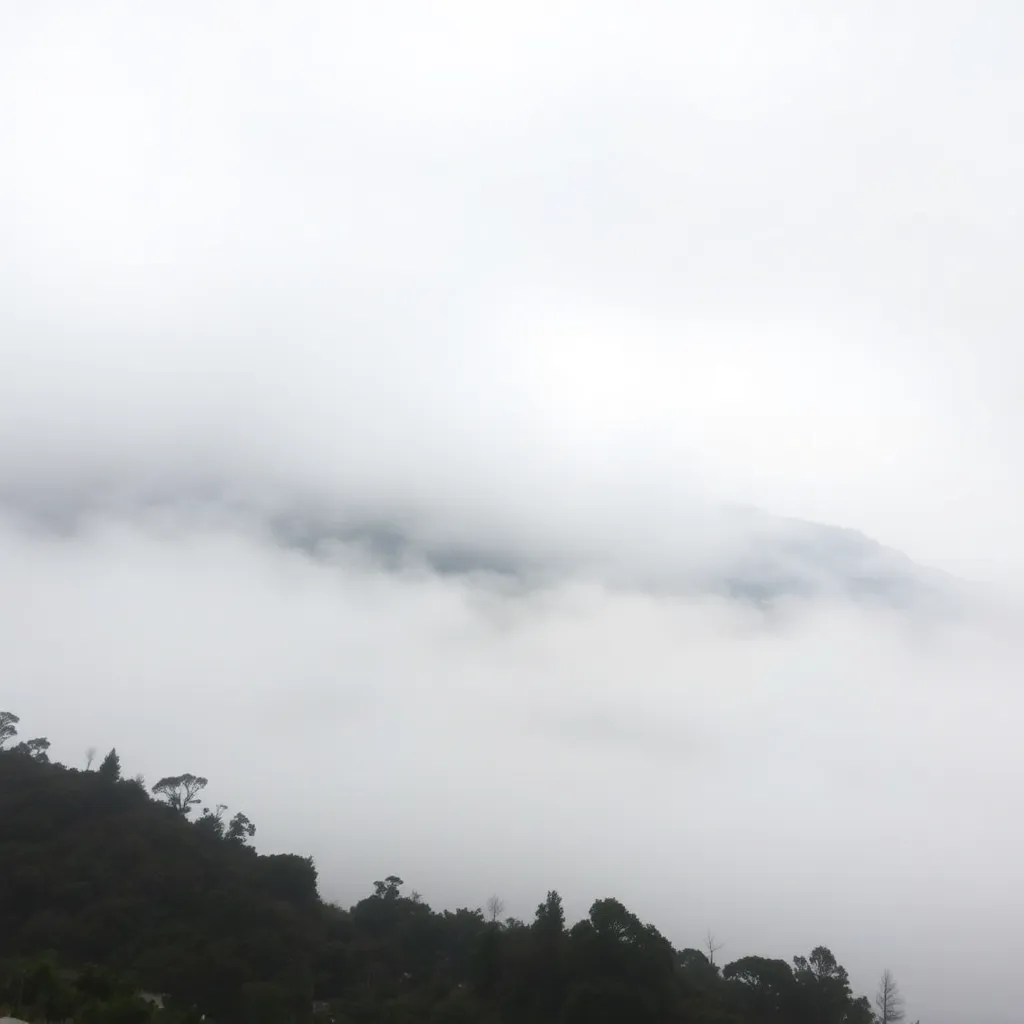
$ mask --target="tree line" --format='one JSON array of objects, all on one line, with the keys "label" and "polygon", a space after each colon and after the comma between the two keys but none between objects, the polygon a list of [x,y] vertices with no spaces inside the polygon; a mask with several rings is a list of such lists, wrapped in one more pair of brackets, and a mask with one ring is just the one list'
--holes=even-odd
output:
[{"label": "tree line", "polygon": [[377,881],[365,898],[346,909],[321,899],[313,859],[296,855],[259,855],[250,842],[257,829],[245,814],[203,801],[208,779],[190,772],[164,777],[148,789],[141,777],[125,778],[116,748],[93,770],[95,751],[87,752],[84,770],[52,762],[45,737],[18,742],[18,717],[0,711],[0,1010],[28,1020],[71,1020],[99,1024],[143,1024],[147,1021],[279,1024],[320,1020],[337,1024],[846,1024],[901,1024],[905,1011],[896,981],[886,970],[874,1000],[853,994],[847,972],[825,945],[787,960],[748,955],[720,966],[715,960],[719,946],[709,934],[706,949],[676,948],[653,924],[645,923],[614,897],[595,900],[584,920],[569,923],[558,891],[549,891],[529,921],[504,916],[504,901],[493,895],[482,908],[434,910],[396,874]]}]

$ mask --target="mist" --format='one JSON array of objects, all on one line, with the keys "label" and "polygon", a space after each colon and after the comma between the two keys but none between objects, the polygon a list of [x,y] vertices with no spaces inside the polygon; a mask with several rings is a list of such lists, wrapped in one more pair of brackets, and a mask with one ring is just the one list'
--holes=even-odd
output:
[{"label": "mist", "polygon": [[[987,624],[939,627],[912,613],[828,603],[783,602],[769,612],[722,599],[656,596],[586,581],[515,590],[490,577],[441,576],[417,565],[385,572],[360,548],[342,545],[319,557],[276,545],[266,530],[167,511],[136,518],[92,517],[69,537],[7,524],[0,538],[5,569],[0,637],[5,666],[4,696],[30,730],[45,731],[65,763],[83,763],[86,746],[117,747],[126,770],[155,778],[190,770],[211,778],[210,797],[243,809],[258,823],[261,851],[309,851],[317,860],[324,897],[354,903],[377,877],[393,871],[439,905],[479,905],[499,891],[513,913],[528,917],[547,886],[560,888],[571,914],[582,915],[596,894],[613,894],[660,926],[678,945],[699,945],[708,927],[727,942],[730,959],[759,949],[784,957],[828,940],[863,990],[872,990],[879,962],[891,964],[922,1014],[956,1013],[958,990],[950,981],[970,963],[977,979],[1008,972],[1021,881],[1019,824],[1004,812],[1016,791],[1019,642]],[[991,944],[983,964],[970,960],[982,929]]]},{"label": "mist", "polygon": [[[1011,958],[1024,889],[1024,831],[1011,813],[1019,781],[1022,434],[1020,401],[1021,151],[1008,127],[1020,103],[1018,9],[1003,3],[978,16],[957,5],[784,3],[767,8],[726,4],[525,3],[504,14],[474,5],[225,4],[218,7],[37,3],[0,14],[0,364],[0,702],[69,765],[116,745],[128,775],[204,774],[211,796],[255,820],[259,850],[312,854],[324,897],[348,905],[391,871],[437,906],[480,905],[495,892],[522,918],[554,887],[576,917],[596,898],[613,895],[684,947],[715,931],[729,960],[754,952],[786,959],[827,943],[866,995],[888,966],[907,995],[909,1020],[1015,1022],[1020,1015]],[[839,583],[852,571],[828,546],[794,550],[816,523],[846,529],[860,575],[954,588],[955,601],[857,600]],[[723,584],[770,550],[769,579],[813,576],[815,586],[749,601]]]}]

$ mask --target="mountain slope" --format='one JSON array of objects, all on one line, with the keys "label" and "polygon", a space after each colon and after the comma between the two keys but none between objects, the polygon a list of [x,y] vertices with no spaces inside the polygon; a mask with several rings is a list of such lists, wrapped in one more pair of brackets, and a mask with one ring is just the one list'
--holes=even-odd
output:
[{"label": "mountain slope", "polygon": [[145,990],[174,993],[225,1020],[242,1014],[246,982],[259,978],[276,987],[285,998],[302,1003],[311,1000],[308,953],[320,939],[320,908],[313,863],[300,857],[259,857],[252,849],[220,838],[150,797],[135,781],[109,781],[96,772],[79,772],[13,752],[0,753],[0,958],[52,950],[72,965],[95,963],[136,974]]}]

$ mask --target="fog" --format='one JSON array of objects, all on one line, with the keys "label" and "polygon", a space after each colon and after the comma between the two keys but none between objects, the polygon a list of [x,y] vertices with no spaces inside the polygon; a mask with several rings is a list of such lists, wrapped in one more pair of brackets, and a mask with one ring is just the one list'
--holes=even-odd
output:
[{"label": "fog", "polygon": [[[710,927],[726,944],[719,957],[792,956],[826,943],[867,995],[888,966],[907,997],[909,1020],[1019,1020],[1013,953],[1024,890],[1024,832],[1012,811],[1019,786],[1021,511],[1020,307],[1022,150],[1011,129],[1023,95],[1017,67],[1022,16],[1014,5],[787,3],[520,3],[502,13],[487,5],[337,4],[9,5],[0,21],[0,702],[69,765],[116,744],[127,773],[207,775],[210,795],[256,821],[258,849],[313,854],[324,896],[348,904],[393,871],[436,906],[480,905],[495,891],[523,918],[553,886],[577,917],[598,897],[614,895],[680,945],[699,945]],[[864,602],[825,589],[755,604],[717,589],[738,557],[804,529],[736,513],[744,508],[857,530],[918,563],[871,556],[916,578],[937,569],[966,584],[953,604]],[[405,546],[385,558],[374,538],[396,536]]]}]

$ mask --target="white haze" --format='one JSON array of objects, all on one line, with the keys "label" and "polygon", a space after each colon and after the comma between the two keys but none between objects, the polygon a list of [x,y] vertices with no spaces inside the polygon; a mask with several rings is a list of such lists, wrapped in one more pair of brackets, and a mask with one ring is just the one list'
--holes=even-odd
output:
[{"label": "white haze", "polygon": [[[594,898],[614,894],[681,945],[698,945],[709,927],[728,943],[722,954],[790,957],[827,943],[866,994],[886,966],[898,976],[912,1019],[1006,1023],[1020,1019],[1013,955],[1024,892],[1024,831],[1013,812],[1021,773],[1018,605],[946,619],[828,601],[783,603],[770,614],[716,598],[627,589],[600,574],[563,572],[579,554],[685,575],[745,543],[713,514],[723,500],[855,528],[930,565],[1018,592],[1022,567],[1021,259],[1020,13],[1015,5],[811,2],[422,4],[53,4],[40,1],[0,11],[0,703],[70,763],[116,744],[128,772],[206,774],[212,795],[256,820],[259,848],[313,853],[325,896],[349,903],[394,871],[436,905],[480,904],[495,891],[522,917],[554,886],[580,916]],[[542,587],[514,590],[486,575],[442,576],[414,563],[389,571],[344,543],[315,558],[280,544],[234,497],[281,508],[299,502],[561,567]]]}]

